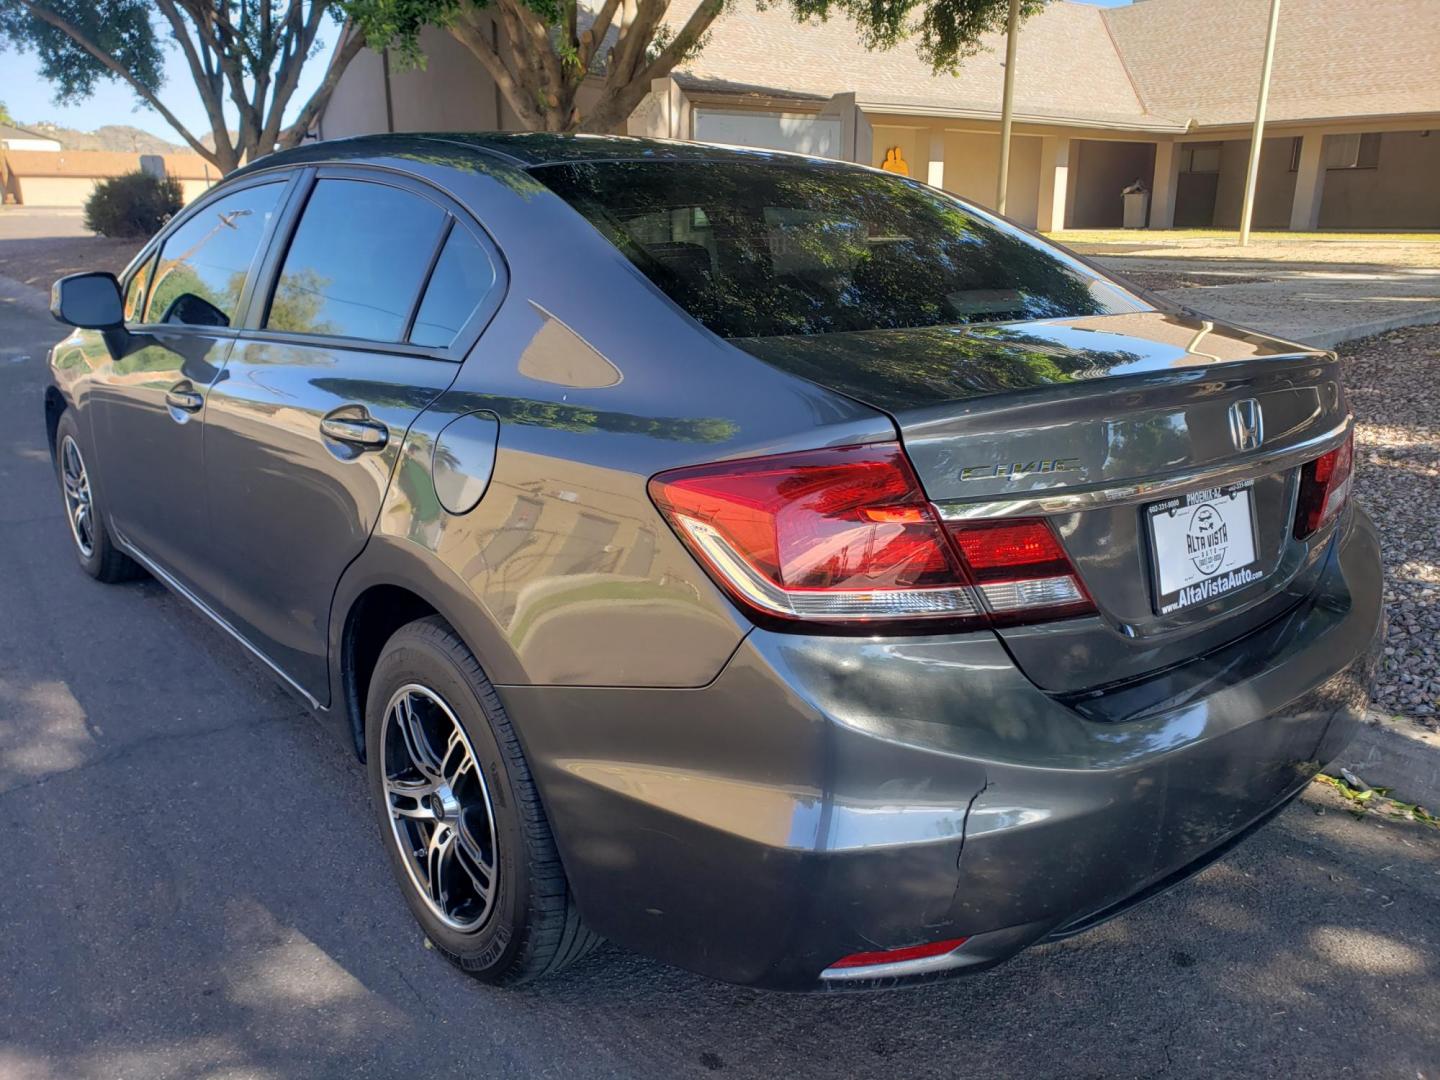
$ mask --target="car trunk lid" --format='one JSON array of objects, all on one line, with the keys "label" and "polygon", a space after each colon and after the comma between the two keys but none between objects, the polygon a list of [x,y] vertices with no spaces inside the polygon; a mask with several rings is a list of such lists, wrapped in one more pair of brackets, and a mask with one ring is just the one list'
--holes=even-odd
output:
[{"label": "car trunk lid", "polygon": [[1100,613],[1097,617],[999,630],[1026,673],[1045,688],[1066,693],[1139,676],[1218,647],[1269,620],[1308,591],[1319,554],[1291,534],[1300,466],[1343,439],[1349,418],[1336,360],[1329,354],[1174,313],[1144,312],[1027,323],[737,340],[732,342],[773,363],[889,412],[928,495],[949,522],[1040,516],[1051,519]]}]

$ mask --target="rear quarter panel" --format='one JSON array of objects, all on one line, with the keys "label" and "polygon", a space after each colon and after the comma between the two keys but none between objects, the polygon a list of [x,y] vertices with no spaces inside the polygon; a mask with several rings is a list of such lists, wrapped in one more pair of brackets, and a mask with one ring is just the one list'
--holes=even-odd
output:
[{"label": "rear quarter panel", "polygon": [[441,572],[450,607],[480,606],[496,654],[481,656],[496,683],[685,687],[713,680],[749,628],[666,526],[647,495],[647,480],[659,471],[702,461],[896,438],[892,423],[879,411],[774,369],[711,336],[670,303],[576,212],[525,174],[499,169],[445,177],[441,182],[492,235],[510,267],[510,291],[448,392],[416,421],[404,453],[428,477],[438,433],[459,414],[484,411],[499,420],[498,446],[488,489],[476,509],[458,517],[392,483],[372,543],[415,548]]}]

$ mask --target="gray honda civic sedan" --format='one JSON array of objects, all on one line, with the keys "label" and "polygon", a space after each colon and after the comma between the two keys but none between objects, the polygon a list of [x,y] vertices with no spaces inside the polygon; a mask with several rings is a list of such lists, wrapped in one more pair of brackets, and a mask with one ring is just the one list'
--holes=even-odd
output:
[{"label": "gray honda civic sedan", "polygon": [[303,146],[242,168],[169,222],[121,276],[82,273],[55,284],[53,311],[75,330],[53,349],[45,413],[74,549],[85,572],[106,583],[148,573],[185,597],[342,730],[366,764],[382,845],[413,914],[441,953],[482,980],[510,985],[560,970],[606,938],[719,980],[788,990],[880,987],[988,967],[1035,943],[1082,931],[1196,872],[1284,806],[1349,739],[1366,701],[1383,627],[1377,533],[1351,498],[1352,422],[1336,356],[1172,310],[1016,226],[917,181],[849,164],[705,145],[538,135],[391,135]]}]

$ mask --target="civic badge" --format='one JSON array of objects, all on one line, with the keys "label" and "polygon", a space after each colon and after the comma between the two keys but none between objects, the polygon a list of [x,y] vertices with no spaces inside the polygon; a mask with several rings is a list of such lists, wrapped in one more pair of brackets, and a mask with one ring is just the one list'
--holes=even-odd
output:
[{"label": "civic badge", "polygon": [[1228,411],[1230,432],[1235,448],[1240,452],[1257,450],[1263,442],[1263,417],[1261,407],[1257,400],[1251,398],[1238,401],[1231,404]]}]

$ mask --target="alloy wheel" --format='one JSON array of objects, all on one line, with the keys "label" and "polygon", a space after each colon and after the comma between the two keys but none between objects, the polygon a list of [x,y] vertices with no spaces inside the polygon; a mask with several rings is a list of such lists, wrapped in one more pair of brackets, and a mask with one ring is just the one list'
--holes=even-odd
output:
[{"label": "alloy wheel", "polygon": [[83,557],[90,559],[94,553],[93,501],[87,470],[77,443],[72,436],[66,435],[61,442],[60,451],[62,483],[67,512],[67,517],[73,537]]},{"label": "alloy wheel", "polygon": [[488,788],[469,738],[455,715],[437,693],[421,684],[407,684],[396,691],[386,707],[381,735],[382,766],[386,803],[393,837],[414,886],[432,913],[450,928],[467,933],[481,927],[492,911],[496,895],[497,870],[495,822]]}]

